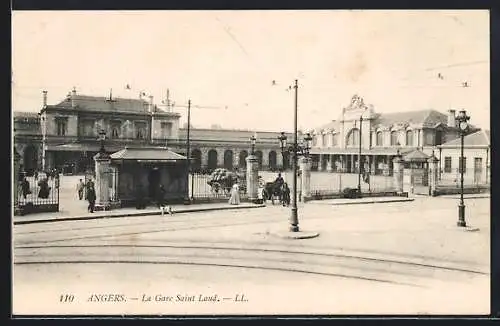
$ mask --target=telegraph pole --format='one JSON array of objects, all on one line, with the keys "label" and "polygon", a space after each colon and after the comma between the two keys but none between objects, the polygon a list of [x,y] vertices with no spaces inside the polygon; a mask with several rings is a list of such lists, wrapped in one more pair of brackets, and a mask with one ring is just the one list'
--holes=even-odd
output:
[{"label": "telegraph pole", "polygon": [[297,203],[297,152],[298,148],[297,131],[298,99],[298,80],[295,80],[295,84],[294,87],[295,91],[294,104],[294,138],[292,167],[293,179],[293,199],[291,212],[290,227],[290,232],[298,232],[299,230],[298,222]]}]

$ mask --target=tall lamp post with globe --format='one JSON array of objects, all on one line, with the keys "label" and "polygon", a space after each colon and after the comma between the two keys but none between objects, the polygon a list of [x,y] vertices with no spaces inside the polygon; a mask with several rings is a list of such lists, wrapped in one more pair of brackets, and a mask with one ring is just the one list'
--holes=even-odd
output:
[{"label": "tall lamp post with globe", "polygon": [[459,214],[458,219],[457,226],[462,227],[466,227],[465,214],[465,206],[463,196],[464,188],[463,190],[465,166],[464,161],[464,137],[469,128],[468,122],[471,118],[466,114],[466,110],[462,109],[459,113],[457,117],[458,125],[460,130],[461,146],[461,152],[459,165],[460,175],[460,193]]},{"label": "tall lamp post with globe", "polygon": [[297,207],[297,172],[298,156],[302,155],[308,158],[311,147],[312,138],[309,132],[304,137],[302,146],[297,143],[297,136],[294,137],[294,144],[287,147],[287,138],[284,132],[282,132],[278,138],[283,157],[284,157],[286,152],[289,152],[292,156],[293,189],[293,195],[291,212],[291,216],[289,221],[290,225],[289,230],[291,232],[299,232],[298,208]]}]

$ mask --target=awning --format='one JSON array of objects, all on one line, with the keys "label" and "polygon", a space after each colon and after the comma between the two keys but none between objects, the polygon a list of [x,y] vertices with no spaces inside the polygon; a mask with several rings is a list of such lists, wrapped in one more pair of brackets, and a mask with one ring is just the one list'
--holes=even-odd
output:
[{"label": "awning", "polygon": [[[339,155],[359,155],[359,148],[314,148],[310,150],[310,154]],[[398,148],[374,148],[370,149],[362,149],[361,154],[364,155],[398,155]],[[399,148],[400,154],[404,154],[410,152],[414,150],[413,148]]]},{"label": "awning", "polygon": [[[98,152],[100,149],[100,145],[86,144],[82,144],[70,143],[72,144],[54,145],[47,145],[47,151],[58,151],[79,152]],[[114,152],[118,151],[124,147],[110,146],[106,146],[105,144],[105,148],[107,152]]]}]

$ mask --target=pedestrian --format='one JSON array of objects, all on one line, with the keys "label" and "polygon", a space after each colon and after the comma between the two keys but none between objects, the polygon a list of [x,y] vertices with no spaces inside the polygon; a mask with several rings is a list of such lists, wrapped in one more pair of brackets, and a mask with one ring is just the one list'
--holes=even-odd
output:
[{"label": "pedestrian", "polygon": [[95,212],[94,211],[95,206],[96,196],[95,190],[93,184],[87,189],[87,199],[89,203],[88,207],[88,211],[91,213]]},{"label": "pedestrian", "polygon": [[34,178],[37,182],[38,178],[38,172],[36,169],[34,172]]},{"label": "pedestrian", "polygon": [[49,196],[50,191],[51,187],[49,187],[46,177],[38,182],[38,185],[40,189],[39,192],[38,197],[43,199],[47,199]]},{"label": "pedestrian", "polygon": [[22,182],[21,183],[22,194],[24,199],[26,199],[27,195],[32,193],[30,189],[30,185],[29,182],[26,177],[24,177]]},{"label": "pedestrian", "polygon": [[266,193],[264,187],[262,183],[259,183],[258,190],[258,204],[263,204],[265,203]]},{"label": "pedestrian", "polygon": [[136,188],[135,195],[136,209],[142,209],[146,208],[145,199],[145,195],[144,188],[141,183]]},{"label": "pedestrian", "polygon": [[290,188],[289,188],[287,183],[285,183],[284,182],[282,190],[283,196],[282,202],[283,200],[283,206],[289,206],[290,204]]},{"label": "pedestrian", "polygon": [[161,184],[160,183],[156,192],[156,204],[159,209],[160,209],[165,206],[164,203],[165,190],[163,185]]},{"label": "pedestrian", "polygon": [[85,198],[87,201],[87,194],[89,190],[90,187],[94,187],[94,184],[91,178],[90,177],[85,185]]},{"label": "pedestrian", "polygon": [[83,195],[85,186],[82,179],[79,179],[79,181],[76,187],[78,195],[79,200],[81,200],[83,199]]},{"label": "pedestrian", "polygon": [[240,204],[239,185],[237,180],[232,187],[231,190],[231,195],[229,200],[229,204],[234,205],[238,205]]}]

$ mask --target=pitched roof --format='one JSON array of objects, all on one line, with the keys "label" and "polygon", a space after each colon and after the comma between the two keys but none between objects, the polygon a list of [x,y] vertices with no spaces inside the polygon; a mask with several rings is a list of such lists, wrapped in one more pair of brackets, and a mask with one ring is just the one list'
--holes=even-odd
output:
[{"label": "pitched roof", "polygon": [[426,162],[431,156],[428,155],[417,149],[403,156],[404,161],[417,162]]},{"label": "pitched roof", "polygon": [[16,119],[21,119],[25,118],[32,119],[39,119],[39,116],[37,112],[29,112],[17,111],[13,111],[13,118]]},{"label": "pitched roof", "polygon": [[134,160],[157,161],[165,161],[186,160],[186,157],[169,150],[165,148],[130,148],[126,147],[126,148],[112,154],[111,155],[111,159],[116,160]]},{"label": "pitched roof", "polygon": [[[230,140],[238,141],[236,140],[244,141],[249,143],[249,138],[256,133],[257,135],[257,142],[262,141],[276,142],[278,145],[278,140],[277,138],[280,134],[280,132],[264,131],[236,130],[238,129],[210,129],[194,128],[190,128],[190,138],[194,139],[215,140],[219,140],[223,141]],[[183,128],[179,128],[179,138],[184,139],[187,137],[187,129]],[[293,133],[285,133],[289,140],[293,138]]]},{"label": "pitched roof", "polygon": [[[90,111],[111,111],[138,112],[147,112],[147,107],[148,103],[141,99],[119,98],[114,98],[111,102],[108,97],[104,97],[81,95],[74,95],[74,99],[76,106],[80,109],[84,109]],[[66,99],[55,105],[55,106],[59,108],[72,109],[71,102],[71,98],[67,97]]]},{"label": "pitched roof", "polygon": [[328,123],[317,128],[316,129],[317,131],[326,130],[336,130],[336,131],[340,129],[340,122],[336,120],[333,120],[329,122]]},{"label": "pitched roof", "polygon": [[420,110],[414,111],[393,113],[381,114],[377,117],[375,121],[375,125],[391,126],[391,125],[400,123],[421,124],[425,127],[433,127],[440,123],[447,124],[447,115],[432,109],[428,109],[424,110]]},{"label": "pitched roof", "polygon": [[[464,147],[471,146],[490,146],[490,130],[479,130],[464,137]],[[461,147],[461,138],[456,139],[452,140],[441,145],[443,147]]]}]

